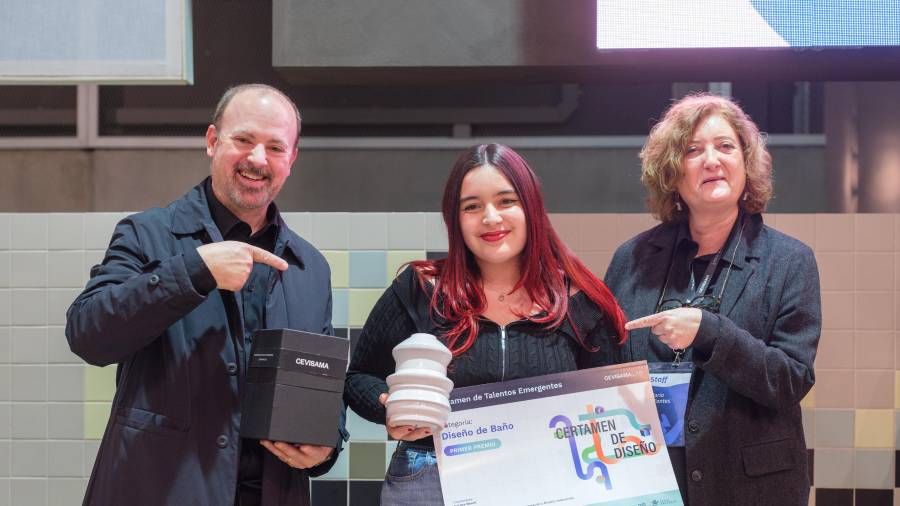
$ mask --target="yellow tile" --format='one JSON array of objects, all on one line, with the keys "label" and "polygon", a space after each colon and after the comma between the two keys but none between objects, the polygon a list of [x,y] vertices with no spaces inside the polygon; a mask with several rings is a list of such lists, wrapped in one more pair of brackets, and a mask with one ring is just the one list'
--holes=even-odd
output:
[{"label": "yellow tile", "polygon": [[801,408],[815,408],[815,386],[813,386],[807,394],[800,402]]},{"label": "yellow tile", "polygon": [[388,251],[387,253],[386,286],[389,286],[398,272],[398,269],[405,263],[415,260],[423,260],[426,258],[426,254],[424,250],[414,251],[416,250],[403,250],[401,251]]},{"label": "yellow tile", "polygon": [[331,282],[333,288],[345,288],[349,286],[349,251],[322,251],[322,252],[330,266],[331,270]]},{"label": "yellow tile", "polygon": [[893,449],[895,445],[894,438],[894,411],[887,409],[857,409],[855,412],[855,447],[860,448],[889,448]]},{"label": "yellow tile", "polygon": [[349,289],[349,308],[348,323],[350,327],[361,327],[365,322],[373,307],[384,291],[381,289]]},{"label": "yellow tile", "polygon": [[84,439],[101,439],[105,430],[111,410],[111,402],[88,402],[84,404]]},{"label": "yellow tile", "polygon": [[85,383],[85,401],[112,401],[115,391],[116,366],[111,366],[99,367],[90,366],[86,367],[84,379]]},{"label": "yellow tile", "polygon": [[895,371],[895,409],[900,409],[900,371]]}]

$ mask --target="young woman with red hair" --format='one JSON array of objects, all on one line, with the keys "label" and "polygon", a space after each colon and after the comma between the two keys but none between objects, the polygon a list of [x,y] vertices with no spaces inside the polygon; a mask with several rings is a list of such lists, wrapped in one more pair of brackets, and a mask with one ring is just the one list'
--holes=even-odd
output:
[{"label": "young woman with red hair", "polygon": [[[457,387],[551,374],[620,362],[620,345],[625,341],[624,315],[606,285],[595,277],[559,238],[546,215],[539,181],[525,161],[512,149],[495,143],[471,147],[456,162],[445,185],[442,210],[448,233],[448,256],[444,259],[412,262],[394,281],[374,307],[357,341],[347,375],[343,398],[354,411],[371,422],[385,424],[386,377],[395,371],[392,348],[416,331],[435,334],[454,354],[447,373]],[[401,441],[390,463],[382,493],[382,505],[443,504],[430,430],[408,426],[386,427],[391,437]]]}]

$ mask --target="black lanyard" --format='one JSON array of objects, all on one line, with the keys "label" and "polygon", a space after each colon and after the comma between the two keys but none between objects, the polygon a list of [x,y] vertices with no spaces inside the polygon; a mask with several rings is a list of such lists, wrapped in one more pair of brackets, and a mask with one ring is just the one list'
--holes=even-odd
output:
[{"label": "black lanyard", "polygon": [[[745,223],[743,211],[738,216],[726,241],[720,249],[711,260],[704,273],[699,286],[694,291],[694,278],[693,269],[689,267],[691,274],[691,283],[689,291],[694,292],[694,296],[685,301],[682,307],[689,306],[695,300],[703,297],[708,289],[712,278],[725,250],[732,241],[737,230],[737,235],[729,265],[722,283],[718,297],[720,302],[725,290],[741,239]],[[678,241],[680,234],[676,234],[675,244],[673,246],[672,257],[667,272],[665,281],[656,308],[656,312],[660,311],[677,255]],[[684,349],[672,349],[675,355],[674,362],[676,366],[681,362],[681,358],[684,353]]]}]

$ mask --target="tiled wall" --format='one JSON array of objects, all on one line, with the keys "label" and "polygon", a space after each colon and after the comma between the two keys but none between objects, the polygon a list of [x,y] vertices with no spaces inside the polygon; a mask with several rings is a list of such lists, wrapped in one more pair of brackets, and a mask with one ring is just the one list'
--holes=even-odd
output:
[{"label": "tiled wall", "polygon": [[[101,259],[114,225],[124,214],[93,213],[89,214],[0,214],[0,505],[76,505],[80,502],[107,417],[114,387],[114,367],[90,368],[69,352],[63,335],[66,308],[86,281],[89,267]],[[807,442],[812,451],[814,494],[811,505],[900,505],[900,494],[895,494],[900,405],[900,228],[900,215],[815,215],[781,214],[767,216],[765,221],[813,246],[821,269],[824,327],[817,363],[817,387],[803,402]],[[323,251],[333,267],[334,321],[337,331],[354,338],[372,306],[402,262],[444,252],[447,238],[437,213],[286,213],[289,224]],[[313,503],[317,506],[348,504],[358,506],[376,505],[380,481],[394,445],[387,441],[383,427],[365,422],[351,412],[348,423],[353,439],[330,474],[313,481]],[[560,214],[552,217],[559,233],[597,275],[602,275],[615,247],[627,238],[653,224],[648,216],[635,214]]]}]

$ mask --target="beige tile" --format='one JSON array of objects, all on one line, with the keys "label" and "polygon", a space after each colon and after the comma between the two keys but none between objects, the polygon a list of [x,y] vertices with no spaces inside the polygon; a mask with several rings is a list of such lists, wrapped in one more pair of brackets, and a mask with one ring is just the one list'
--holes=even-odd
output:
[{"label": "beige tile", "polygon": [[570,249],[578,251],[583,250],[582,244],[583,244],[580,227],[580,215],[572,213],[552,213],[549,215],[552,226],[562,240]]},{"label": "beige tile", "polygon": [[859,330],[889,330],[893,328],[894,299],[892,290],[883,292],[857,292],[855,299],[855,327]]},{"label": "beige tile", "polygon": [[848,214],[817,214],[815,221],[815,234],[816,242],[814,248],[817,251],[852,251],[853,247],[853,222],[852,215]]},{"label": "beige tile", "polygon": [[613,252],[597,251],[585,252],[578,255],[592,273],[600,279],[602,280],[613,255]]},{"label": "beige tile", "polygon": [[801,241],[812,248],[814,248],[816,243],[816,215],[810,214],[803,214],[787,213],[778,215],[775,225],[769,225],[784,233]]},{"label": "beige tile", "polygon": [[613,252],[621,243],[616,235],[617,225],[617,215],[612,213],[583,214],[579,215],[579,227],[582,240],[582,249],[585,251],[606,251]]},{"label": "beige tile", "polygon": [[853,267],[853,253],[847,252],[817,252],[816,256],[820,277],[821,290],[854,290]]},{"label": "beige tile", "polygon": [[854,343],[856,338],[853,332],[848,330],[840,331],[828,330],[830,331],[823,331],[819,343],[815,363],[816,369],[820,368],[833,369],[849,369],[854,367]]},{"label": "beige tile", "polygon": [[817,409],[815,416],[815,447],[817,450],[823,448],[852,448],[854,445],[854,420],[855,414],[853,409]]},{"label": "beige tile", "polygon": [[894,277],[894,290],[900,290],[900,252],[894,252],[894,267],[893,271]]},{"label": "beige tile", "polygon": [[848,291],[837,292],[835,291],[823,291],[821,295],[822,301],[822,307],[823,329],[828,330],[850,330],[854,328],[853,293]]},{"label": "beige tile", "polygon": [[895,444],[894,437],[894,410],[882,409],[857,409],[855,415],[855,446],[858,448],[894,448]]},{"label": "beige tile", "polygon": [[890,489],[894,488],[894,468],[895,458],[893,450],[876,450],[856,449],[855,454],[854,473],[855,477],[854,482],[854,487],[864,489]]},{"label": "beige tile", "polygon": [[895,374],[893,370],[875,370],[863,371],[857,370],[855,373],[855,405],[857,408],[876,409],[893,409],[895,401],[894,396],[894,392]]},{"label": "beige tile", "polygon": [[877,251],[888,252],[893,251],[894,241],[894,216],[891,214],[878,214],[858,213],[854,215],[855,221],[855,247],[856,251]]},{"label": "beige tile", "polygon": [[894,358],[895,364],[894,368],[897,370],[900,370],[900,331],[895,334]]},{"label": "beige tile", "polygon": [[843,370],[821,369],[816,372],[816,388],[820,391],[827,394],[820,395],[817,401],[817,408],[854,408],[854,370]]},{"label": "beige tile", "polygon": [[855,367],[863,369],[894,369],[894,349],[895,333],[891,331],[857,331],[855,337],[854,350],[855,348]]},{"label": "beige tile", "polygon": [[659,223],[648,213],[624,213],[617,215],[617,242],[622,243],[636,235],[655,226]]},{"label": "beige tile", "polygon": [[900,213],[892,215],[894,216],[894,251],[900,251]]},{"label": "beige tile", "polygon": [[853,488],[853,482],[854,450],[841,448],[816,448],[814,455],[814,477],[813,481],[818,488]]},{"label": "beige tile", "polygon": [[854,261],[856,289],[861,290],[893,290],[894,278],[894,253],[880,253],[856,252]]}]

